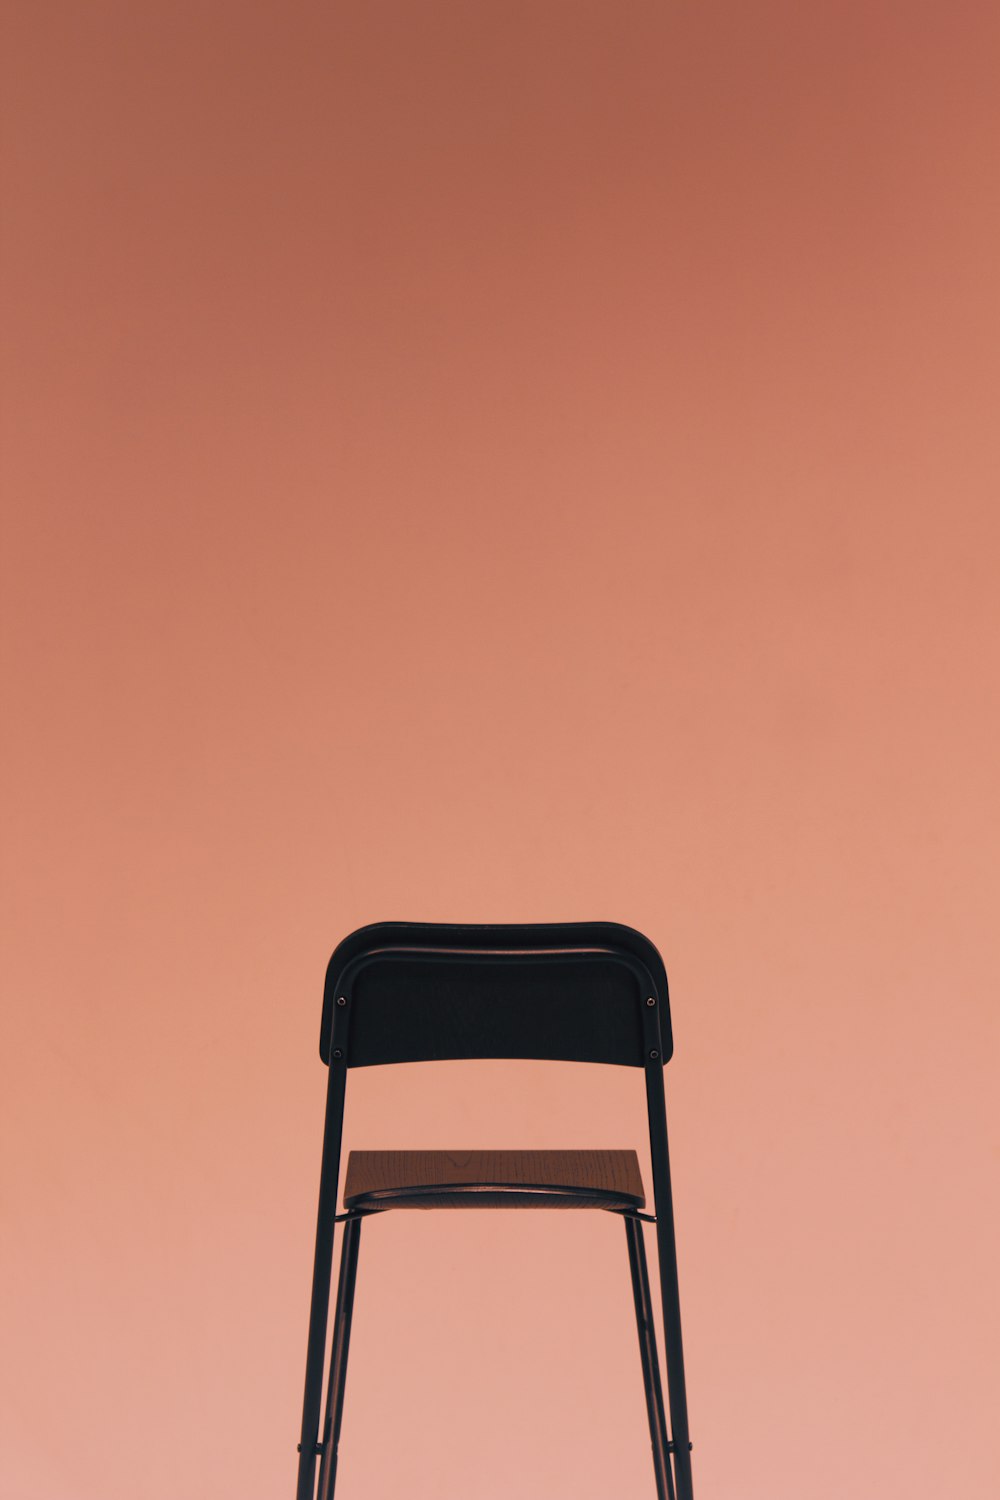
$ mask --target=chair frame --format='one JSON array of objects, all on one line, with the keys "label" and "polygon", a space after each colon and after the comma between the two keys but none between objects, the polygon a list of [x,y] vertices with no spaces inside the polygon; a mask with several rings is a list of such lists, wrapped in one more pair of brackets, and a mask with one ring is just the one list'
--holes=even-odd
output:
[{"label": "chair frame", "polygon": [[[472,926],[453,924],[376,923],[353,932],[336,949],[327,968],[320,1047],[328,1075],[296,1500],[331,1500],[335,1482],[361,1224],[365,1209],[337,1214],[347,1072],[349,1067],[384,1061],[425,1060],[431,1056],[350,1059],[350,1035],[353,992],[358,978],[371,964],[418,960],[441,965],[457,960],[472,965],[596,960],[630,971],[635,987],[642,1045],[627,1062],[644,1068],[655,1216],[618,1210],[625,1224],[658,1500],[693,1500],[692,1476],[663,1072],[672,1050],[668,986],[662,959],[651,942],[633,929],[616,923],[588,923]],[[641,1223],[655,1222],[671,1432],[668,1437]],[[335,1231],[338,1221],[344,1227],[322,1440],[319,1433]],[[506,1050],[498,1056],[576,1056],[559,1050],[553,1053]],[[481,1057],[495,1054],[448,1049],[445,1057]],[[318,1497],[315,1482],[316,1457],[321,1459]],[[584,1053],[581,1060],[609,1061]]]}]

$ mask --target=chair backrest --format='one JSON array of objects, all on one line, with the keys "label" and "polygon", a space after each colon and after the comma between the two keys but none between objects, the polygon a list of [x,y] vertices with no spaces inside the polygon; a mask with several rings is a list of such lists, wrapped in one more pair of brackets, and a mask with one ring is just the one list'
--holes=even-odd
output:
[{"label": "chair backrest", "polygon": [[378,923],[357,930],[337,946],[327,969],[320,1044],[322,1060],[343,1059],[348,1067],[445,1059],[499,1058],[580,1061],[642,1067],[651,1056],[664,1063],[672,1053],[667,981],[662,959],[652,943],[634,929],[616,923],[485,925]]}]

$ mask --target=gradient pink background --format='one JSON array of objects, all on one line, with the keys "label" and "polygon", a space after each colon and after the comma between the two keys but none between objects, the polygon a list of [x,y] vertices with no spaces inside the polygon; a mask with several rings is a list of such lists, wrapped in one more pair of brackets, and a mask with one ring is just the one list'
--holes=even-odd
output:
[{"label": "gradient pink background", "polygon": [[[5,6],[5,624],[4,1335],[0,1493],[11,1500],[269,1500],[293,1492],[325,1073],[316,1055],[323,967],[337,939],[367,920],[624,920],[658,942],[672,981],[677,1051],[668,1078],[696,1488],[700,1500],[823,1500],[832,1496],[993,1499],[997,1480],[997,568],[1000,437],[1000,11],[984,3],[402,0],[315,4],[23,0]],[[594,1500],[654,1492],[622,1233],[606,1217],[479,1215],[390,1218],[364,1232],[339,1495]],[[352,1075],[345,1146],[641,1145],[642,1088],[631,1070],[456,1064]]]}]

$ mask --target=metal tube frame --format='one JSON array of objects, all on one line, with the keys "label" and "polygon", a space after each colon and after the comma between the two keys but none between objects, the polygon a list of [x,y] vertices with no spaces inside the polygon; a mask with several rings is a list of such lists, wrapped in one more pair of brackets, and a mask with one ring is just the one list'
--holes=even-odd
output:
[{"label": "metal tube frame", "polygon": [[657,1350],[642,1226],[637,1216],[624,1216],[635,1307],[638,1336],[649,1425],[657,1500],[676,1500],[670,1460],[670,1447],[664,1410],[664,1401]]},{"label": "metal tube frame", "polygon": [[318,1500],[332,1500],[335,1486],[338,1448],[341,1430],[347,1367],[358,1259],[361,1215],[348,1217],[343,1237],[329,1376],[328,1390],[323,1433],[318,1492]]},{"label": "metal tube frame", "polygon": [[[666,1437],[663,1403],[643,1246],[637,1215],[625,1215],[659,1500],[694,1500],[681,1327],[678,1278],[663,1075],[663,1063],[658,1000],[662,1000],[646,973],[647,993],[641,1008],[658,1261],[672,1440]],[[296,1500],[314,1500],[316,1457],[322,1455],[321,1483],[327,1487],[320,1500],[332,1500],[341,1419],[361,1216],[346,1215],[324,1442],[318,1441],[332,1268],[346,1086],[347,1056],[348,993],[346,985],[333,1016],[309,1326]],[[661,1462],[660,1447],[673,1458],[673,1483],[668,1462]]]},{"label": "metal tube frame", "polygon": [[331,1056],[328,1082],[308,1339],[296,1500],[314,1500],[315,1459],[323,1450],[318,1440],[331,1276],[346,1084],[346,1064],[341,1047],[337,1056]]},{"label": "metal tube frame", "polygon": [[649,1125],[658,1261],[672,1438],[670,1446],[673,1458],[677,1500],[693,1500],[693,1486],[681,1325],[678,1276],[663,1073],[664,1069],[657,997],[651,989],[643,1007],[647,1109]]}]

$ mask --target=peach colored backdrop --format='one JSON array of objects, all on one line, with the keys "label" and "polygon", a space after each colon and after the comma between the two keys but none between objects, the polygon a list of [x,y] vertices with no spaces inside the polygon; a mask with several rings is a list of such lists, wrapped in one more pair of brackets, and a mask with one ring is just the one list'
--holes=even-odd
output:
[{"label": "peach colored backdrop", "polygon": [[[5,627],[4,1335],[0,1491],[6,1500],[268,1500],[292,1496],[325,1073],[316,1054],[323,965],[338,938],[370,919],[625,920],[653,936],[672,976],[677,1052],[668,1076],[697,1493],[701,1500],[993,1499],[997,1473],[996,950],[1000,15],[994,3],[876,0],[368,0],[326,5],[242,0],[23,0],[5,5]],[[602,1500],[653,1493],[622,1232],[611,1220],[476,1215],[383,1221],[365,1231],[341,1464],[342,1499]],[[633,1073],[533,1066],[445,1066],[352,1079],[347,1145],[639,1144],[642,1096]]]}]

